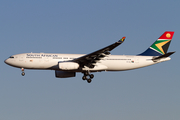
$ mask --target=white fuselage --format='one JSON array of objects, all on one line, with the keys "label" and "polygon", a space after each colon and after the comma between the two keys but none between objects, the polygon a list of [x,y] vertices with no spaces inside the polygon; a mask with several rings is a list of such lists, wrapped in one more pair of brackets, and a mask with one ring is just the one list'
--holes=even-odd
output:
[{"label": "white fuselage", "polygon": [[[59,63],[64,62],[70,61],[85,55],[83,54],[65,54],[39,53],[23,53],[25,54],[20,54],[14,55],[9,58],[5,60],[5,63],[15,67],[29,69],[46,69],[57,70],[61,70],[59,67]],[[170,57],[165,58],[160,60],[156,62],[152,61],[153,56],[140,56],[120,55],[108,55],[93,65],[95,65],[95,67],[93,68],[86,67],[76,69],[71,71],[79,72],[88,71],[94,72],[101,71],[121,71],[134,69],[143,67],[151,65],[165,61],[170,60]]]}]

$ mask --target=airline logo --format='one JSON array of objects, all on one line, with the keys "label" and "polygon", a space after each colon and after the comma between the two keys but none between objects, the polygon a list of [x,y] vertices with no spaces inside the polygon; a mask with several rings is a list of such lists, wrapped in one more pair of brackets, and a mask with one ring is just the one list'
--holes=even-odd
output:
[{"label": "airline logo", "polygon": [[126,37],[122,37],[118,42],[124,42],[124,41]]},{"label": "airline logo", "polygon": [[126,37],[122,37],[121,41],[124,41]]},{"label": "airline logo", "polygon": [[170,38],[171,36],[170,32],[169,34],[168,32],[166,35],[167,38]]},{"label": "airline logo", "polygon": [[162,54],[165,54],[167,51],[167,49],[173,36],[174,32],[165,32],[151,47],[150,48]]}]

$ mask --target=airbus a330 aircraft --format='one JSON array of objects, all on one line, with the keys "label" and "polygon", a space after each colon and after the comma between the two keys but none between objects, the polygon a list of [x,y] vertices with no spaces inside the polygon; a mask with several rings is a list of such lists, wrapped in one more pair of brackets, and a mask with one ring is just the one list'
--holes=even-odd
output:
[{"label": "airbus a330 aircraft", "polygon": [[89,54],[61,54],[39,53],[28,53],[18,54],[11,56],[7,59],[6,58],[5,63],[9,65],[14,67],[21,68],[22,72],[22,76],[25,76],[24,69],[38,69],[51,70],[55,70],[55,76],[58,78],[63,78],[74,77],[76,76],[76,72],[80,72],[84,74],[82,78],[83,80],[87,80],[89,84],[95,76],[90,72],[112,71],[122,71],[135,69],[143,67],[148,66],[162,62],[167,61],[171,59],[169,56],[173,54],[175,52],[171,52],[167,53],[168,48],[172,39],[174,32],[170,31],[167,31],[158,39],[144,52],[140,54],[136,55],[110,55],[110,51],[112,50],[124,42],[125,38],[126,37],[123,37],[118,41],[108,46],[96,51]]}]

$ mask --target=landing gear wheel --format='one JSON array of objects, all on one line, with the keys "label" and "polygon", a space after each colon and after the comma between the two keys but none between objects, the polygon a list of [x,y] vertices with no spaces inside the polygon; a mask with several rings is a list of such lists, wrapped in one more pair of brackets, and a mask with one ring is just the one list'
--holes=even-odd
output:
[{"label": "landing gear wheel", "polygon": [[93,80],[89,79],[87,81],[88,83],[92,83],[90,82]]},{"label": "landing gear wheel", "polygon": [[20,74],[23,76],[26,74],[23,72]]},{"label": "landing gear wheel", "polygon": [[95,75],[91,74],[89,75],[92,80],[94,77],[94,76]]},{"label": "landing gear wheel", "polygon": [[85,76],[83,76],[82,79],[85,80],[88,78]]},{"label": "landing gear wheel", "polygon": [[86,76],[90,74],[88,72],[84,72],[85,77]]},{"label": "landing gear wheel", "polygon": [[84,80],[87,80],[88,83],[91,83],[93,78],[94,78],[94,75],[92,73],[91,75],[89,71],[86,71],[82,73],[85,75],[81,78]]},{"label": "landing gear wheel", "polygon": [[21,68],[22,73],[21,74],[23,77],[25,75],[24,70],[24,68]]}]

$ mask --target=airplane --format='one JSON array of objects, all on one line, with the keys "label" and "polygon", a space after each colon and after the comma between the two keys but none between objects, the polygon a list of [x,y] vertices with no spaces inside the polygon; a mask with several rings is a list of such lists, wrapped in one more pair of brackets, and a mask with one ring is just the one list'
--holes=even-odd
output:
[{"label": "airplane", "polygon": [[76,76],[76,72],[80,72],[84,74],[82,78],[82,79],[88,81],[86,82],[91,83],[92,79],[94,78],[94,74],[90,74],[93,72],[110,71],[122,71],[135,69],[144,67],[167,61],[171,59],[169,56],[176,52],[167,52],[169,46],[171,41],[174,34],[174,31],[165,31],[149,48],[140,54],[134,55],[111,55],[110,52],[111,51],[118,46],[124,42],[126,37],[123,37],[118,41],[108,46],[96,51],[89,54],[67,54],[45,53],[26,53],[13,55],[4,61],[7,64],[14,67],[21,68],[22,73],[21,73],[23,77],[25,74],[24,69],[30,69],[51,70],[55,70],[55,76],[58,78],[63,78],[74,77]]}]

